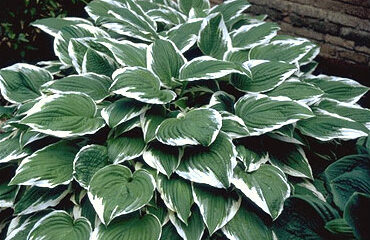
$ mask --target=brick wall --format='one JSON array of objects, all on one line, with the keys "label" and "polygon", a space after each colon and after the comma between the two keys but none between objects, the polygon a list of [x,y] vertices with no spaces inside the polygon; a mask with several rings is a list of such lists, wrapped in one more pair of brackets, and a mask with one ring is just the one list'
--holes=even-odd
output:
[{"label": "brick wall", "polygon": [[[370,65],[370,0],[247,0],[253,5],[248,10],[249,13],[256,14],[267,14],[270,20],[279,23],[282,33],[308,38],[320,44],[321,48],[320,56],[327,59],[332,59],[339,60],[346,63],[353,63],[368,68]],[[214,3],[219,3],[223,0],[210,0]]]}]

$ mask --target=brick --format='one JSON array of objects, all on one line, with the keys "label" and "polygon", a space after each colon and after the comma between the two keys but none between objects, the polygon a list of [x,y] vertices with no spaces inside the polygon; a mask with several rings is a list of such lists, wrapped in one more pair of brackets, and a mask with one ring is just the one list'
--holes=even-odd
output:
[{"label": "brick", "polygon": [[356,46],[355,49],[356,51],[364,53],[370,56],[370,48],[365,46]]},{"label": "brick", "polygon": [[343,27],[345,28],[341,28],[340,33],[341,36],[347,39],[352,40],[358,45],[370,46],[370,33],[368,32],[363,31],[354,29],[353,28],[349,28]]},{"label": "brick", "polygon": [[321,33],[316,32],[310,29],[298,27],[295,27],[287,23],[280,23],[281,30],[284,32],[289,33],[294,35],[303,37],[318,41],[323,41],[324,39],[324,35]]},{"label": "brick", "polygon": [[338,1],[343,2],[359,6],[368,7],[370,7],[370,0],[340,0]]},{"label": "brick", "polygon": [[351,60],[361,64],[367,64],[368,62],[368,56],[364,55],[365,54],[358,53],[351,51],[340,51],[339,53],[339,57],[345,59]]},{"label": "brick", "polygon": [[354,41],[349,40],[345,40],[339,37],[335,36],[333,36],[328,34],[326,35],[325,36],[325,41],[332,44],[343,47],[349,49],[353,49],[355,45]]},{"label": "brick", "polygon": [[320,47],[320,55],[334,57],[337,55],[337,49],[333,46],[329,44],[321,44]]}]

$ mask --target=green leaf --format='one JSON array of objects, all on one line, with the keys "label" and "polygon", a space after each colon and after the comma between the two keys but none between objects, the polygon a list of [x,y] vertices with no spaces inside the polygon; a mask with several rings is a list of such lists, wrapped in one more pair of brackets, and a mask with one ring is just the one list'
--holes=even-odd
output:
[{"label": "green leaf", "polygon": [[276,23],[266,22],[257,22],[251,24],[245,25],[235,30],[230,33],[233,48],[240,49],[249,49],[253,47],[257,46],[261,44],[268,43],[273,37],[277,35],[277,31],[281,30]]},{"label": "green leaf", "polygon": [[158,39],[152,44],[148,46],[147,53],[147,68],[153,72],[160,78],[161,84],[167,87],[170,87],[174,85],[173,79],[177,79],[179,75],[179,71],[181,67],[187,60],[178,49],[175,44],[171,41],[162,39]]},{"label": "green leaf", "polygon": [[263,152],[251,150],[246,147],[247,146],[241,145],[237,145],[236,148],[238,155],[236,157],[242,161],[245,167],[247,172],[253,172],[257,170],[263,164],[270,160],[269,155],[267,152]]},{"label": "green leaf", "polygon": [[310,83],[321,89],[324,93],[323,97],[349,103],[354,103],[358,101],[369,89],[369,88],[362,85],[353,80],[347,78],[343,78],[323,75],[317,76],[308,76],[303,79],[305,82]]},{"label": "green leaf", "polygon": [[250,50],[249,55],[249,59],[260,59],[274,61],[282,61],[290,63],[295,63],[302,59],[306,54],[308,54],[315,45],[311,44],[307,39],[299,38],[292,38],[290,37],[285,39],[276,39],[266,44],[262,44],[254,47]]},{"label": "green leaf", "polygon": [[175,118],[170,118],[163,121],[159,126],[156,131],[156,138],[161,142],[168,145],[178,146],[191,145],[199,145],[208,146],[212,144],[215,140],[221,128],[222,123],[222,119],[220,114],[216,110],[204,108],[198,108],[190,111],[184,114],[180,114]]},{"label": "green leaf", "polygon": [[114,221],[107,226],[101,225],[97,228],[96,228],[92,234],[91,239],[102,240],[118,240],[116,239],[125,240],[159,240],[161,235],[161,225],[157,217],[151,214],[148,214],[143,216],[136,216],[120,218]]},{"label": "green leaf", "polygon": [[338,237],[345,237],[349,239],[354,238],[353,231],[351,227],[348,224],[343,218],[339,218],[330,221],[325,224],[325,228],[331,232],[335,234],[338,234]]},{"label": "green leaf", "polygon": [[222,126],[221,130],[226,133],[230,137],[234,139],[236,138],[240,138],[245,137],[249,135],[249,131],[244,122],[241,118],[235,115],[225,111],[223,111],[222,113],[221,111],[222,119]]},{"label": "green leaf", "polygon": [[321,98],[324,93],[323,91],[311,84],[304,82],[300,81],[300,80],[295,78],[291,78],[281,84],[271,91],[267,93],[266,94],[271,97],[285,96],[297,101],[303,103],[310,105],[316,102]]},{"label": "green leaf", "polygon": [[302,119],[313,117],[313,114],[309,107],[285,97],[271,97],[261,94],[254,94],[250,93],[245,95],[238,100],[235,105],[235,114],[243,120],[251,135],[259,135],[279,128],[286,125],[297,122]]},{"label": "green leaf", "polygon": [[81,72],[84,73],[88,73],[90,72],[103,75],[110,77],[112,74],[117,68],[116,64],[113,59],[106,55],[92,49],[87,49],[86,53],[84,55],[81,68]]},{"label": "green leaf", "polygon": [[241,206],[234,217],[222,228],[222,232],[226,235],[228,239],[233,240],[253,240],[258,239],[271,240],[275,239],[272,230],[267,226],[265,224],[261,217],[257,215],[257,213],[250,208],[251,207]]},{"label": "green leaf", "polygon": [[232,180],[233,185],[237,188],[248,198],[260,208],[265,212],[271,216],[274,220],[280,215],[283,209],[284,202],[290,195],[291,190],[286,178],[283,172],[277,168],[271,165],[263,164],[257,171],[250,173],[245,172],[242,168],[237,166],[234,170],[234,176]]},{"label": "green leaf", "polygon": [[174,173],[179,165],[182,155],[182,150],[177,147],[170,146],[166,145],[156,142],[151,142],[146,148],[143,153],[143,160],[151,167],[155,169],[169,178],[173,172]]},{"label": "green leaf", "polygon": [[8,102],[19,104],[31,100],[38,98],[41,94],[40,89],[41,85],[53,79],[52,75],[47,71],[41,68],[32,65],[21,63],[19,63],[0,70],[0,86],[1,94]]},{"label": "green leaf", "polygon": [[162,122],[162,121],[166,119],[166,111],[162,106],[158,105],[153,105],[152,108],[140,116],[140,120],[141,126],[143,133],[145,142],[149,142],[155,139],[155,134],[156,130],[158,127]]},{"label": "green leaf", "polygon": [[136,117],[131,119],[127,121],[122,123],[115,128],[114,128],[109,132],[108,137],[109,138],[114,137],[112,138],[116,138],[125,133],[134,129],[135,128],[139,128],[140,126],[140,117],[138,116]]},{"label": "green leaf", "polygon": [[233,170],[236,164],[236,158],[237,152],[230,138],[224,133],[220,133],[213,144],[208,147],[189,147],[185,149],[184,155],[176,172],[180,176],[193,182],[206,184],[218,188],[228,188],[233,174]]},{"label": "green leaf", "polygon": [[92,134],[96,132],[105,125],[104,120],[97,116],[97,108],[95,103],[91,98],[84,94],[72,93],[66,94],[57,94],[48,96],[43,98],[32,107],[27,113],[26,117],[22,119],[20,123],[27,125],[36,131],[49,135],[62,138]]},{"label": "green leaf", "polygon": [[325,170],[325,175],[328,181],[331,181],[343,174],[344,174],[353,170],[360,169],[365,169],[370,167],[367,165],[370,160],[369,161],[369,156],[366,154],[358,154],[354,155],[348,155],[344,157],[341,158],[328,166]]},{"label": "green leaf", "polygon": [[72,181],[73,163],[74,158],[78,151],[77,147],[66,141],[61,141],[47,146],[37,151],[22,161],[17,170],[15,175],[9,184],[28,185],[42,187],[53,188],[59,185],[67,185]]},{"label": "green leaf", "polygon": [[188,15],[192,8],[195,9],[204,10],[209,8],[210,6],[209,0],[179,0],[179,9],[186,15]]},{"label": "green leaf", "polygon": [[96,212],[103,224],[107,225],[115,218],[135,211],[143,207],[152,199],[155,186],[155,181],[149,172],[145,170],[138,170],[132,173],[130,169],[121,165],[110,165],[100,169],[92,178],[88,190],[88,196]]},{"label": "green leaf", "polygon": [[237,74],[233,74],[231,79],[231,83],[239,90],[249,92],[264,92],[269,91],[281,84],[287,79],[294,74],[297,70],[294,65],[281,62],[262,60],[251,60],[243,63],[244,68],[248,70],[249,74],[245,75]]},{"label": "green leaf", "polygon": [[178,234],[175,227],[170,223],[169,223],[162,227],[162,231],[161,240],[169,240],[167,239],[176,240],[182,240],[182,239]]},{"label": "green leaf", "polygon": [[[150,71],[144,68],[140,67],[128,67],[123,69],[117,70],[113,75],[114,82],[110,89],[114,93],[122,95],[126,97],[135,99],[142,102],[152,104],[163,104],[168,103],[175,99],[176,95],[174,91],[168,90],[160,90],[160,79]],[[140,81],[136,81],[139,77]]]},{"label": "green leaf", "polygon": [[24,215],[32,213],[43,210],[49,207],[53,207],[59,204],[59,203],[70,191],[70,187],[64,186],[59,186],[51,189],[49,188],[42,188],[33,186],[26,190],[20,199],[16,203],[14,206],[14,214],[20,215]]},{"label": "green leaf", "polygon": [[204,221],[210,234],[211,235],[220,229],[232,219],[233,219],[239,208],[241,203],[241,198],[231,194],[224,190],[212,190],[206,187],[199,185],[192,184],[192,189],[195,203],[198,205]]},{"label": "green leaf", "polygon": [[72,65],[72,61],[69,55],[68,47],[70,39],[74,38],[89,37],[110,37],[107,33],[97,27],[85,24],[79,24],[75,25],[69,25],[64,27],[59,31],[54,40],[54,51],[56,55],[63,64],[68,65]]},{"label": "green leaf", "polygon": [[76,154],[73,165],[73,171],[74,179],[79,183],[81,187],[87,189],[91,179],[96,172],[100,169],[108,165],[109,165],[108,154],[107,147],[99,145],[87,145],[80,149],[80,151]]},{"label": "green leaf", "polygon": [[106,38],[102,40],[98,40],[100,44],[101,44],[108,48],[113,55],[115,59],[120,65],[125,66],[137,66],[146,67],[146,59],[147,45],[140,43],[134,43],[130,41],[124,40],[118,41],[118,40]]},{"label": "green leaf", "polygon": [[122,123],[126,122],[140,115],[145,112],[148,108],[149,107],[145,104],[140,102],[133,99],[127,98],[123,98],[116,101],[115,101],[108,106],[102,109],[101,114],[108,126],[112,128],[116,127]]},{"label": "green leaf", "polygon": [[201,240],[203,234],[205,229],[204,223],[203,223],[200,212],[197,208],[193,208],[191,212],[192,212],[192,214],[188,221],[187,225],[178,219],[173,212],[169,215],[171,223],[175,226],[176,229],[178,234],[180,235],[183,240]]},{"label": "green leaf", "polygon": [[178,25],[169,30],[167,33],[168,38],[174,43],[181,52],[185,52],[189,50],[197,41],[198,34],[202,23],[202,19],[189,19],[188,22],[181,24]]},{"label": "green leaf", "polygon": [[358,105],[340,102],[333,100],[327,99],[323,99],[315,106],[315,110],[322,111],[324,112],[322,113],[326,113],[328,112],[332,114],[336,114],[345,118],[351,119],[356,122],[361,123],[367,127],[369,130],[370,128],[370,110],[368,109],[363,108]]},{"label": "green leaf", "polygon": [[30,232],[27,238],[29,240],[35,240],[39,239],[50,240],[61,240],[66,239],[77,240],[88,240],[90,237],[91,229],[91,225],[87,219],[83,218],[73,219],[69,214],[64,211],[53,211],[38,221],[34,226]]},{"label": "green leaf", "polygon": [[106,76],[100,75],[93,73],[88,73],[80,75],[72,75],[53,81],[48,82],[44,86],[46,89],[54,93],[75,92],[84,93],[92,98],[94,101],[99,102],[103,101],[109,94],[109,88],[112,82],[112,80]]},{"label": "green leaf", "polygon": [[223,91],[218,91],[214,93],[213,93],[209,102],[208,107],[212,108],[220,112],[222,111],[233,112],[234,110],[235,97]]},{"label": "green leaf", "polygon": [[[356,157],[352,157],[352,161],[361,161],[358,163],[349,163],[348,161],[349,159],[342,160],[342,159],[335,163],[330,167],[329,171],[335,171],[346,170],[344,172],[329,181],[330,188],[333,195],[333,200],[335,204],[340,208],[338,209],[344,210],[346,204],[352,194],[356,192],[360,192],[370,194],[370,180],[369,182],[370,174],[370,169],[369,165],[370,159],[359,156],[354,156]],[[343,169],[346,165],[347,169]]]},{"label": "green leaf", "polygon": [[0,141],[0,163],[6,163],[15,160],[23,158],[27,156],[31,153],[29,149],[25,148],[21,148],[19,141],[20,141],[18,137],[13,137],[11,138],[7,138]]},{"label": "green leaf", "polygon": [[369,131],[363,124],[355,122],[352,120],[335,115],[331,114],[319,114],[312,118],[303,120],[298,122],[296,127],[299,129],[302,134],[315,138],[322,141],[329,141],[335,139],[341,139],[346,140],[351,139],[355,139],[362,136],[367,136]]},{"label": "green leaf", "polygon": [[32,215],[21,215],[17,216],[12,219],[8,228],[7,233],[5,240],[23,240],[27,239],[28,234],[36,223],[37,222],[49,212],[47,211],[43,211]]},{"label": "green leaf", "polygon": [[344,210],[344,218],[347,222],[352,228],[355,235],[359,239],[366,239],[368,236],[368,228],[369,216],[366,210],[370,203],[370,195],[356,192],[351,197],[347,203]]},{"label": "green leaf", "polygon": [[90,21],[87,20],[82,18],[70,17],[67,17],[63,18],[47,18],[39,19],[31,23],[32,26],[40,28],[43,31],[49,34],[54,37],[56,37],[59,31],[63,29],[63,27],[79,24],[85,24],[92,25]]},{"label": "green leaf", "polygon": [[145,148],[145,143],[143,140],[142,136],[137,134],[130,134],[128,133],[118,138],[113,139],[109,139],[107,142],[108,148],[108,154],[110,161],[116,164],[119,163],[129,160],[134,159],[142,155]]},{"label": "green leaf", "polygon": [[218,12],[222,14],[225,22],[227,22],[234,18],[238,16],[251,6],[246,0],[228,0],[230,1],[225,1],[221,3],[223,4],[216,5],[212,8],[211,8],[209,12],[210,14]]},{"label": "green leaf", "polygon": [[232,73],[236,73],[245,74],[245,73],[238,69],[238,68],[234,63],[226,61],[218,60],[214,58],[207,56],[204,56],[195,58],[188,62],[183,65],[180,70],[179,81],[197,81],[207,79],[217,79],[225,76]]},{"label": "green leaf", "polygon": [[313,179],[312,171],[305,153],[301,147],[289,144],[283,144],[275,151],[270,152],[270,161],[273,165],[277,167],[287,174],[292,176],[299,177],[303,177]]},{"label": "green leaf", "polygon": [[219,14],[212,14],[206,17],[203,21],[201,26],[197,43],[200,50],[206,55],[213,57],[217,59],[223,60],[225,53],[232,48],[231,40],[222,15],[218,13]]},{"label": "green leaf", "polygon": [[177,213],[177,217],[186,224],[188,224],[188,219],[191,214],[191,208],[194,202],[192,192],[191,184],[187,181],[183,180],[184,179],[174,177],[169,179],[163,175],[159,174],[157,182],[157,188],[167,208],[172,211]]},{"label": "green leaf", "polygon": [[274,222],[273,229],[278,239],[286,240],[291,239],[315,239],[320,240],[337,239],[328,232],[325,228],[325,224],[331,220],[340,217],[336,210],[327,203],[315,197],[305,196],[300,197],[293,197],[287,200],[284,206],[284,210],[279,218]]}]

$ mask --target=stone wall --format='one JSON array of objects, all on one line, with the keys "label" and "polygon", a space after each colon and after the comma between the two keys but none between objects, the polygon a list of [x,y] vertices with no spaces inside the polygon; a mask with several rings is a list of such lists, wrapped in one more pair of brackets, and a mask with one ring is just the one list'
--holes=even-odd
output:
[{"label": "stone wall", "polygon": [[[369,69],[370,63],[370,0],[247,0],[253,5],[248,10],[249,13],[256,14],[267,14],[270,20],[279,23],[281,29],[281,33],[308,38],[320,44],[321,48],[320,56],[327,59],[333,59],[346,63],[353,63]],[[213,0],[212,3],[219,3],[223,0]]]}]

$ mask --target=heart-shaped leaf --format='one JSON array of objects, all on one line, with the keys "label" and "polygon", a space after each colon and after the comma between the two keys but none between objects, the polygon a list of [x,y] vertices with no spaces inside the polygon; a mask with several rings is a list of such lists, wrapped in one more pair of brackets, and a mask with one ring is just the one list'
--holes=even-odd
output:
[{"label": "heart-shaped leaf", "polygon": [[237,166],[234,170],[234,176],[232,180],[233,185],[237,188],[248,198],[265,212],[275,219],[279,216],[283,209],[284,202],[290,195],[290,187],[285,176],[283,172],[277,168],[270,165],[265,164],[260,167],[257,171],[250,173],[245,172],[241,167]]},{"label": "heart-shaped leaf", "polygon": [[[137,100],[145,103],[154,104],[163,104],[168,103],[175,99],[176,95],[173,91],[169,90],[160,90],[160,79],[150,71],[144,68],[140,67],[128,67],[123,69],[118,70],[113,74],[114,82],[111,87],[111,91],[129,98],[133,98]],[[140,81],[137,80],[140,79]]]},{"label": "heart-shaped leaf", "polygon": [[138,170],[132,173],[130,169],[121,165],[110,165],[100,169],[92,178],[88,190],[88,196],[97,214],[102,222],[107,225],[116,217],[136,211],[147,204],[153,196],[153,192],[155,188],[155,182],[151,174],[145,170]]},{"label": "heart-shaped leaf", "polygon": [[294,100],[310,105],[318,101],[320,97],[325,93],[317,87],[316,87],[312,84],[300,81],[300,80],[295,78],[291,78],[281,84],[271,91],[265,94],[272,97],[285,96],[286,96]]},{"label": "heart-shaped leaf", "polygon": [[177,118],[172,118],[164,120],[159,126],[156,131],[156,138],[161,142],[168,145],[178,146],[191,145],[199,145],[208,146],[212,144],[215,140],[221,128],[222,122],[222,117],[216,110],[203,108],[199,108],[190,111],[184,114],[179,114]]},{"label": "heart-shaped leaf", "polygon": [[259,45],[252,48],[249,53],[249,59],[259,59],[275,61],[282,61],[290,63],[294,63],[300,60],[312,50],[316,46],[306,39],[300,38],[290,38],[285,39],[275,39],[269,43]]},{"label": "heart-shaped leaf", "polygon": [[49,82],[45,85],[46,89],[54,93],[77,92],[84,93],[91,97],[94,101],[99,102],[103,100],[109,95],[109,88],[112,82],[111,79],[105,76],[92,73],[86,73],[88,74],[76,75],[71,75],[67,77],[53,81]]},{"label": "heart-shaped leaf", "polygon": [[303,120],[298,122],[297,127],[302,134],[318,139],[322,141],[329,141],[333,139],[355,139],[364,136],[368,136],[369,131],[363,124],[359,123],[347,118],[344,118],[334,114],[335,115],[328,113],[324,114],[319,114],[312,118]]},{"label": "heart-shaped leaf", "polygon": [[364,86],[353,80],[347,78],[343,78],[323,75],[303,77],[303,81],[310,83],[321,89],[324,93],[323,97],[349,103],[355,103],[370,89]]},{"label": "heart-shaped leaf", "polygon": [[180,24],[168,31],[168,36],[171,41],[176,45],[179,50],[183,53],[187,51],[196,43],[198,34],[201,26],[202,20],[203,19],[189,19],[186,23]]},{"label": "heart-shaped leaf", "polygon": [[207,79],[217,79],[225,76],[232,73],[237,73],[244,74],[246,73],[235,64],[231,62],[220,60],[207,56],[198,57],[193,59],[182,66],[180,70],[179,81],[197,81]]},{"label": "heart-shaped leaf", "polygon": [[186,181],[183,179],[174,177],[168,180],[164,175],[159,175],[157,180],[158,184],[157,188],[160,193],[162,199],[169,210],[176,212],[179,219],[186,224],[188,224],[188,219],[191,214],[191,208],[194,202],[192,192],[191,186],[190,182]]},{"label": "heart-shaped leaf", "polygon": [[258,22],[256,23],[248,24],[241,27],[231,32],[230,36],[232,40],[232,44],[233,48],[242,49],[249,49],[255,46],[269,42],[273,37],[277,35],[277,31],[281,29],[279,27],[276,23],[266,22]]},{"label": "heart-shaped leaf", "polygon": [[161,225],[157,217],[151,214],[147,214],[143,216],[137,215],[119,218],[113,221],[107,226],[101,225],[95,229],[92,234],[91,239],[98,240],[117,240],[117,238],[121,240],[159,240],[161,235]]},{"label": "heart-shaped leaf", "polygon": [[279,128],[285,125],[291,124],[303,119],[309,118],[314,116],[311,110],[308,106],[304,105],[285,97],[268,97],[262,94],[246,94],[238,100],[235,106],[235,113],[243,120],[251,135],[259,135]]},{"label": "heart-shaped leaf", "polygon": [[107,147],[99,145],[87,145],[80,149],[80,151],[76,154],[73,165],[74,177],[81,187],[87,189],[90,181],[94,174],[100,169],[104,167],[109,164]]},{"label": "heart-shaped leaf", "polygon": [[198,206],[202,215],[204,221],[211,236],[215,232],[221,228],[226,224],[232,219],[233,219],[239,208],[241,203],[241,198],[231,194],[224,190],[210,190],[209,188],[199,185],[192,184],[194,200]]},{"label": "heart-shaped leaf", "polygon": [[27,238],[29,240],[35,240],[39,239],[50,240],[63,240],[67,239],[76,240],[88,240],[90,237],[91,229],[91,225],[87,219],[83,218],[79,218],[74,220],[67,212],[63,211],[53,211],[38,221],[30,232]]},{"label": "heart-shaped leaf", "polygon": [[238,89],[242,91],[251,92],[265,92],[273,89],[282,83],[293,74],[297,71],[296,66],[288,63],[272,61],[262,60],[251,60],[243,63],[244,68],[245,68],[251,73],[247,75],[233,74],[231,80],[232,84]]},{"label": "heart-shaped leaf", "polygon": [[19,63],[0,70],[0,85],[1,95],[8,101],[12,103],[21,103],[38,98],[41,94],[40,89],[41,85],[53,79],[52,75],[47,71],[41,68],[27,64]]},{"label": "heart-shaped leaf", "polygon": [[22,161],[17,170],[15,175],[9,184],[27,185],[52,188],[59,185],[65,185],[72,181],[73,163],[74,158],[78,151],[78,149],[72,144],[66,141],[61,141],[47,146],[37,151]]},{"label": "heart-shaped leaf", "polygon": [[237,152],[230,138],[224,133],[220,133],[212,145],[208,147],[189,147],[185,149],[183,158],[176,172],[179,175],[184,178],[194,182],[207,184],[217,188],[228,188],[233,174],[233,170],[236,164],[236,158]]},{"label": "heart-shaped leaf", "polygon": [[92,134],[96,132],[105,125],[104,120],[97,116],[97,108],[95,103],[91,98],[84,94],[70,93],[66,94],[57,94],[48,96],[43,98],[38,102],[28,111],[26,116],[21,121],[21,123],[29,126],[36,131],[50,135],[62,138]]}]

